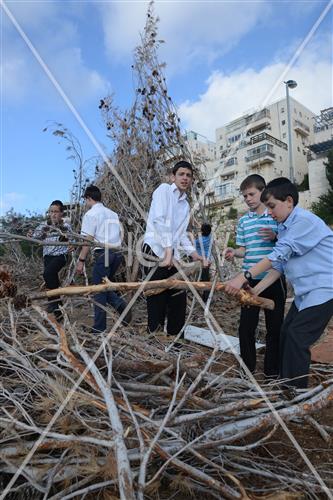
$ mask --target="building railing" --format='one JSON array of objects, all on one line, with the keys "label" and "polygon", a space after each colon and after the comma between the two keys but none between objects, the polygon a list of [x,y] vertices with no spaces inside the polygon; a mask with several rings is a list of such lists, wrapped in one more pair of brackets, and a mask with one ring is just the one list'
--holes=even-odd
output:
[{"label": "building railing", "polygon": [[223,192],[223,193],[216,191],[215,192],[215,200],[218,201],[235,198],[238,193],[237,194],[236,190],[233,190],[229,192]]},{"label": "building railing", "polygon": [[250,144],[255,144],[257,143],[265,140],[274,144],[286,150],[288,149],[288,145],[285,143],[267,133],[264,132],[250,138],[249,143]]},{"label": "building railing", "polygon": [[225,165],[224,166],[225,168],[239,164],[238,163],[237,159],[236,157],[232,157],[225,161]]},{"label": "building railing", "polygon": [[264,108],[258,112],[246,117],[246,120],[247,124],[253,122],[257,121],[263,118],[271,118],[270,110],[268,108]]},{"label": "building railing", "polygon": [[273,160],[276,156],[275,154],[269,151],[263,151],[259,153],[258,153],[245,157],[245,161],[247,162],[251,162],[255,160],[267,157],[273,158]]},{"label": "building railing", "polygon": [[263,118],[271,118],[270,110],[267,108],[265,108],[257,112],[242,117],[236,120],[235,120],[226,126],[226,132],[229,133],[237,130],[249,124],[250,123],[257,121]]}]

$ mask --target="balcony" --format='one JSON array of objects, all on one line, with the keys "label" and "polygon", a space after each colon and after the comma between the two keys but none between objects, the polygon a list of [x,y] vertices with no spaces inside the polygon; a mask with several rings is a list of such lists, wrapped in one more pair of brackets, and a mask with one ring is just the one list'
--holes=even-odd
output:
[{"label": "balcony", "polygon": [[304,137],[306,137],[308,136],[310,132],[310,128],[306,125],[300,121],[295,119],[294,122],[294,130]]},{"label": "balcony", "polygon": [[215,203],[231,201],[232,200],[236,197],[236,191],[230,191],[232,192],[228,192],[220,193],[221,192],[215,193]]},{"label": "balcony", "polygon": [[256,133],[265,131],[266,130],[271,130],[271,126],[270,122],[264,121],[264,122],[256,124],[249,128],[246,133],[247,136],[250,136]]},{"label": "balcony", "polygon": [[286,150],[288,149],[288,145],[285,143],[266,133],[261,133],[254,136],[249,139],[249,144],[255,144],[262,141],[267,141],[280,147]]},{"label": "balcony", "polygon": [[250,168],[252,168],[256,166],[265,164],[269,164],[273,163],[276,155],[273,152],[269,151],[263,151],[258,153],[250,155],[246,157],[245,156],[245,161],[248,163]]}]

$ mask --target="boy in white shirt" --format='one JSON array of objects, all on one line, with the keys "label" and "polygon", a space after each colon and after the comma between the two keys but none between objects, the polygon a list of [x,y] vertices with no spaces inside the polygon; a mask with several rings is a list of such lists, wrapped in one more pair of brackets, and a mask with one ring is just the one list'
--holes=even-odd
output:
[{"label": "boy in white shirt", "polygon": [[[189,221],[190,209],[186,194],[192,185],[193,175],[192,165],[186,161],[179,161],[174,167],[172,173],[172,185],[163,183],[154,191],[148,216],[143,248],[143,253],[162,260],[150,279],[153,280],[167,279],[178,271],[173,262],[180,260],[179,247],[182,247],[186,254],[191,256],[194,261],[205,259],[199,255],[186,234]],[[174,290],[167,290],[159,294],[147,297],[148,329],[151,333],[164,328],[165,319],[167,319],[167,334],[172,335],[177,335],[185,323],[186,307],[186,291]],[[147,275],[150,269],[148,265],[144,270]]]},{"label": "boy in white shirt", "polygon": [[[94,257],[93,278],[93,285],[101,284],[105,276],[111,281],[121,262],[122,256],[117,250],[121,243],[119,218],[117,214],[103,205],[101,201],[101,193],[98,187],[91,185],[86,188],[84,195],[86,203],[89,208],[83,218],[81,232],[85,237],[93,241],[101,243],[100,247],[94,247],[93,252]],[[95,301],[105,307],[109,303],[120,315],[127,306],[126,302],[114,291],[99,293],[95,295]],[[94,321],[93,332],[102,332],[106,330],[106,311],[95,304],[94,309]],[[84,245],[81,250],[77,265],[77,272],[81,274],[85,265],[85,261],[90,249],[89,245]],[[123,323],[127,325],[131,320],[130,312],[123,318]]]}]

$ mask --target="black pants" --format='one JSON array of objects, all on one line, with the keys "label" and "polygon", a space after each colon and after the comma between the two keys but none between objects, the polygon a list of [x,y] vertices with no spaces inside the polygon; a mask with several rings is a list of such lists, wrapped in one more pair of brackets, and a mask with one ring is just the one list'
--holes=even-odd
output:
[{"label": "black pants", "polygon": [[[186,308],[186,291],[178,290],[167,290],[159,294],[147,297],[148,329],[151,332],[164,329],[165,318],[167,320],[167,333],[170,335],[177,335],[185,324]],[[177,268],[158,267],[155,271],[149,281],[165,279],[170,277],[177,272]],[[143,253],[157,257],[148,245],[144,245],[143,249]],[[147,276],[151,268],[145,266],[144,271]]]},{"label": "black pants", "polygon": [[[274,283],[261,293],[262,297],[268,298],[275,301],[275,309],[271,311],[269,310],[264,310],[266,327],[266,346],[264,362],[264,372],[266,376],[278,376],[279,372],[279,367],[280,331],[283,323],[286,294],[285,280],[281,278]],[[260,308],[252,306],[250,307],[242,307],[241,312],[239,330],[240,350],[241,356],[248,369],[252,372],[255,372],[256,362],[255,333],[258,325]],[[251,280],[250,284],[253,288],[261,280]]]},{"label": "black pants", "polygon": [[281,353],[280,374],[281,378],[288,379],[295,379],[289,381],[288,384],[298,388],[306,388],[308,384],[308,377],[311,359],[310,347],[319,339],[333,314],[333,299],[322,304],[314,306],[298,311],[294,303],[292,304],[283,324],[281,332]]},{"label": "black pants", "polygon": [[[45,282],[48,289],[54,289],[59,288],[60,282],[58,274],[62,268],[66,265],[67,261],[67,254],[60,255],[50,256],[48,255],[44,256],[44,268],[43,277]],[[47,299],[49,300],[48,308],[48,312],[53,313],[58,320],[62,320],[62,314],[58,306],[62,306],[62,301],[57,297]]]},{"label": "black pants", "polygon": [[[210,281],[210,272],[209,267],[204,267],[203,269],[202,267],[201,277],[200,281],[204,282],[209,281]],[[206,290],[202,292],[202,301],[206,303],[208,299],[210,291],[208,290]]]}]

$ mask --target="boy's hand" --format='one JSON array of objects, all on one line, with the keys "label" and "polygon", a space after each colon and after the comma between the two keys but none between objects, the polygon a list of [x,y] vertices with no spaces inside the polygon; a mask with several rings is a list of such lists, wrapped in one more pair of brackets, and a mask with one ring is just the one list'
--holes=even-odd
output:
[{"label": "boy's hand", "polygon": [[27,237],[30,237],[28,238],[32,237],[33,233],[33,230],[31,229],[29,229],[27,233]]},{"label": "boy's hand", "polygon": [[196,252],[194,252],[190,255],[193,261],[199,261],[203,262],[205,259],[201,256],[195,251]]},{"label": "boy's hand", "polygon": [[244,274],[240,273],[232,279],[226,282],[225,285],[225,292],[229,294],[229,295],[236,296],[241,288],[242,288],[247,281],[243,275]]},{"label": "boy's hand", "polygon": [[164,258],[160,263],[159,266],[162,267],[168,267],[168,268],[172,267],[173,258],[172,249],[173,248],[169,247],[165,249],[165,253]]},{"label": "boy's hand", "polygon": [[81,274],[85,273],[84,272],[84,269],[85,263],[83,262],[78,260],[76,266],[76,273]]},{"label": "boy's hand", "polygon": [[277,235],[276,234],[273,230],[267,227],[268,228],[260,228],[258,232],[262,239],[266,241],[272,241],[276,240]]},{"label": "boy's hand", "polygon": [[227,247],[224,252],[224,256],[227,261],[232,261],[234,259],[235,255],[235,251],[233,248]]}]

